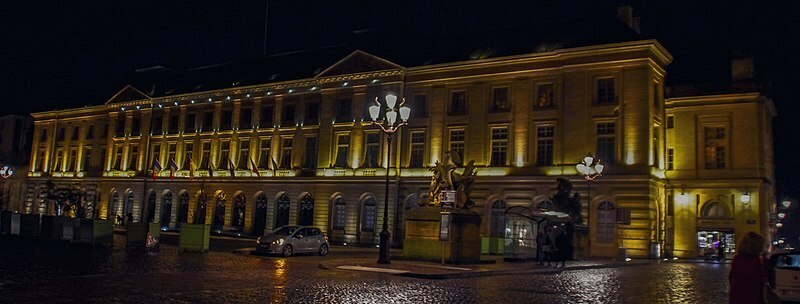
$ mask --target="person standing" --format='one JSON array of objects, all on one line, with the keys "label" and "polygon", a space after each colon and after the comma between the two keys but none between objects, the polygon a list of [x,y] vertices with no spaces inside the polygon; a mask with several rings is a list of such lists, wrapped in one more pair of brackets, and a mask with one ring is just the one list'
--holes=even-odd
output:
[{"label": "person standing", "polygon": [[768,284],[768,273],[767,269],[769,261],[762,259],[766,252],[766,239],[761,235],[752,231],[748,231],[743,237],[740,242],[733,260],[729,274],[730,289],[729,296],[729,303],[736,304],[740,303],[744,304],[765,303],[765,296],[764,292],[765,284]]}]

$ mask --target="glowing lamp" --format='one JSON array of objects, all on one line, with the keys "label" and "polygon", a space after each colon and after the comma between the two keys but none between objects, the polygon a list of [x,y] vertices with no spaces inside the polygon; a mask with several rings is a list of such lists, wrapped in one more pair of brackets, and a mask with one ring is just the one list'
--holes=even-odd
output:
[{"label": "glowing lamp", "polygon": [[782,204],[784,208],[788,208],[790,207],[792,202],[788,200],[784,200],[782,203]]},{"label": "glowing lamp", "polygon": [[594,161],[594,158],[591,156],[585,156],[583,160],[586,166],[591,166]]},{"label": "glowing lamp", "polygon": [[787,214],[782,212],[777,214],[778,219],[782,220],[785,219],[786,215]]},{"label": "glowing lamp", "polygon": [[390,110],[390,111],[386,113],[386,115],[388,122],[390,125],[394,125],[397,119],[397,115],[398,113],[392,110]]},{"label": "glowing lamp", "polygon": [[402,106],[399,110],[402,121],[404,121],[404,122],[408,120],[410,116],[410,112],[411,110],[410,108],[406,106]]},{"label": "glowing lamp", "polygon": [[373,105],[369,107],[369,113],[372,120],[377,120],[380,110],[380,106],[376,105]]},{"label": "glowing lamp", "polygon": [[597,173],[597,174],[601,174],[603,171],[604,167],[603,165],[598,163],[595,167],[595,169]]},{"label": "glowing lamp", "polygon": [[589,174],[588,167],[582,163],[580,163],[576,165],[576,168],[579,173],[584,174],[584,175]]},{"label": "glowing lamp", "polygon": [[745,193],[741,195],[740,200],[742,203],[747,204],[751,202],[751,195],[750,197],[749,193]]},{"label": "glowing lamp", "polygon": [[397,100],[397,96],[391,93],[390,93],[386,95],[385,98],[388,108],[393,109],[394,109]]},{"label": "glowing lamp", "polygon": [[681,205],[686,205],[689,203],[690,197],[688,194],[682,193],[678,195],[677,195],[675,199],[676,203],[680,204]]},{"label": "glowing lamp", "polygon": [[784,224],[779,222],[774,225],[778,228],[781,228],[783,225]]}]

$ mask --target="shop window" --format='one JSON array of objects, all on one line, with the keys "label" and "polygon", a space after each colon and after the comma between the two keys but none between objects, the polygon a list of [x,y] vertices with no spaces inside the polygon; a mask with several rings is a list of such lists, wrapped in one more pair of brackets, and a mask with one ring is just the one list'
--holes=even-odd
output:
[{"label": "shop window", "polygon": [[500,238],[505,237],[506,219],[506,202],[501,200],[497,200],[492,203],[490,213],[490,226],[489,237],[496,237]]}]

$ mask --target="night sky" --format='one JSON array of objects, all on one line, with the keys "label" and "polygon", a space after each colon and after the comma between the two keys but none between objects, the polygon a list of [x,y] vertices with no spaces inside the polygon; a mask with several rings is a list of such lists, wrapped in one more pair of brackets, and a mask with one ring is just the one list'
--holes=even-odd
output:
[{"label": "night sky", "polygon": [[[57,4],[28,1],[15,1],[2,4],[0,11],[2,40],[2,81],[4,101],[0,114],[27,114],[31,112],[101,104],[129,82],[137,69],[160,65],[178,70],[263,56],[265,1],[225,1],[217,4],[189,1],[110,1],[89,4],[76,1],[61,1]],[[792,122],[799,115],[793,90],[800,81],[798,60],[792,55],[800,53],[796,40],[800,33],[800,4],[753,3],[733,6],[730,1],[680,1],[626,1],[634,4],[634,14],[642,17],[642,34],[660,41],[676,59],[668,69],[668,85],[727,81],[731,50],[740,49],[754,54],[758,74],[769,78],[773,84],[772,97],[779,111],[774,123],[778,200],[785,196],[800,197],[800,179],[795,172],[800,162],[794,151],[799,147],[800,133]],[[567,1],[400,1],[393,3],[358,1],[270,1],[267,55],[348,42],[358,30],[387,28],[444,33],[482,28],[510,27],[533,23],[542,18],[552,18],[571,12],[600,11],[623,1],[597,5],[597,1]]]}]

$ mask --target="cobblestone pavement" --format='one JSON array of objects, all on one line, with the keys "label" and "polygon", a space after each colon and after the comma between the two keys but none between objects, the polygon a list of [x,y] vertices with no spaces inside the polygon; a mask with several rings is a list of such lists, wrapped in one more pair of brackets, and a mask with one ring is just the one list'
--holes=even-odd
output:
[{"label": "cobblestone pavement", "polygon": [[[727,301],[727,276],[729,265],[694,263],[655,263],[645,266],[566,271],[546,274],[510,275],[439,280],[418,279],[379,273],[320,269],[320,262],[335,259],[377,257],[377,248],[342,249],[324,257],[310,255],[287,258],[234,254],[225,252],[195,253],[179,253],[175,246],[165,245],[156,253],[127,252],[120,246],[113,248],[93,248],[79,245],[4,237],[0,235],[0,303],[26,303],[37,302],[60,303],[142,303],[245,303],[260,302],[283,303],[689,303],[723,303]],[[120,245],[125,237],[116,235],[115,244]]]}]

